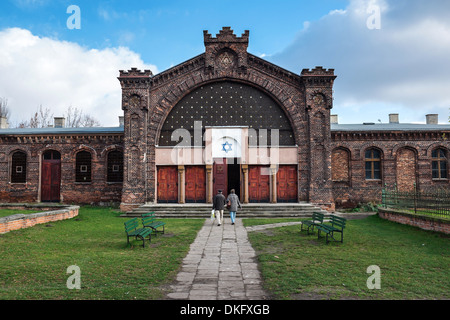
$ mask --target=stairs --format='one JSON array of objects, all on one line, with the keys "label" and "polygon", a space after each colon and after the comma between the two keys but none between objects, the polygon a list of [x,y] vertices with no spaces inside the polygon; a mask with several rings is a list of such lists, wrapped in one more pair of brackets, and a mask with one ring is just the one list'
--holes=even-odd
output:
[{"label": "stairs", "polygon": [[[279,203],[275,204],[265,203],[255,203],[243,204],[241,209],[238,210],[237,217],[242,218],[266,218],[289,217],[310,217],[313,212],[321,212],[326,214],[329,213],[325,210],[306,202],[301,202],[299,203]],[[173,218],[209,218],[213,204],[189,204],[147,204],[121,215],[124,217],[139,217],[144,213],[155,211],[158,217]],[[224,216],[228,215],[229,211],[225,209],[224,212]]]}]

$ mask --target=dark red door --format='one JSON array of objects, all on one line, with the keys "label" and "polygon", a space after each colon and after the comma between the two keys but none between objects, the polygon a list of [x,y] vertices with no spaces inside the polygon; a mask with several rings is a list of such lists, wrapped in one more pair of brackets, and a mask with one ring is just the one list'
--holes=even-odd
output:
[{"label": "dark red door", "polygon": [[223,194],[227,197],[227,165],[226,158],[222,159],[216,159],[214,160],[213,171],[213,196],[217,194],[218,190],[222,190]]},{"label": "dark red door", "polygon": [[285,165],[287,166],[279,166],[277,174],[277,202],[297,202],[297,170],[296,166],[291,166]]},{"label": "dark red door", "polygon": [[206,202],[206,171],[204,167],[200,166],[186,166],[185,173],[185,201],[191,203],[195,202],[198,203]]},{"label": "dark red door", "polygon": [[268,167],[254,166],[249,166],[249,202],[270,202],[270,180],[269,169]]},{"label": "dark red door", "polygon": [[55,151],[46,151],[43,155],[41,177],[41,202],[59,202],[60,200],[61,171],[61,157],[59,152]]},{"label": "dark red door", "polygon": [[172,166],[168,167],[159,167],[157,173],[157,187],[158,191],[157,192],[158,202],[169,203],[174,203],[178,202],[178,174],[177,167]]}]

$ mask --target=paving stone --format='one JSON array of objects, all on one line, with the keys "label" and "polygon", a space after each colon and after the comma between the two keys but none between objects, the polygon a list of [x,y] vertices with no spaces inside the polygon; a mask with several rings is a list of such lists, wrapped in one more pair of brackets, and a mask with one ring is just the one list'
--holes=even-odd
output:
[{"label": "paving stone", "polygon": [[214,300],[219,299],[224,300],[263,299],[267,296],[262,288],[262,281],[258,267],[255,252],[248,240],[247,231],[243,226],[242,219],[237,218],[235,226],[230,224],[230,220],[225,218],[224,223],[221,227],[207,219],[190,247],[190,251],[183,260],[183,264],[177,276],[177,283],[171,286],[172,292],[167,295],[167,299],[192,300]]}]

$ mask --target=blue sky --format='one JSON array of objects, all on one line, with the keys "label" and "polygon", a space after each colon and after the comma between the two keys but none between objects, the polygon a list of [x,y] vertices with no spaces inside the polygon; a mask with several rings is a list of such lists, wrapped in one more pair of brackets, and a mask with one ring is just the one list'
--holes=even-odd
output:
[{"label": "blue sky", "polygon": [[[450,21],[450,5],[441,0],[277,0],[208,0],[189,1],[175,0],[121,1],[8,0],[0,2],[0,46],[4,49],[0,53],[0,97],[6,97],[11,110],[10,123],[28,119],[39,105],[50,108],[55,116],[60,116],[69,105],[77,107],[99,119],[106,126],[117,124],[117,116],[122,114],[118,70],[134,67],[149,68],[156,74],[204,52],[203,29],[215,35],[224,26],[230,26],[238,35],[250,29],[249,52],[299,74],[303,68],[312,68],[318,65],[334,69],[338,77],[335,83],[333,113],[338,114],[341,123],[388,122],[388,113],[400,113],[400,122],[425,122],[425,114],[438,113],[442,123],[448,119],[450,103]],[[72,16],[66,10],[71,4],[80,7],[81,29],[68,29],[67,20]],[[373,18],[374,7],[379,9],[379,26],[370,29],[368,24]]]}]

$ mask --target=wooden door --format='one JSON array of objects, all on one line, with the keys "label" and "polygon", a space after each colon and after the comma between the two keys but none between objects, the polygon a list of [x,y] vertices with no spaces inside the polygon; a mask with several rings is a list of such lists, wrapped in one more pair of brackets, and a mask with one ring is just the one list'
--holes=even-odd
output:
[{"label": "wooden door", "polygon": [[214,161],[213,170],[213,198],[218,192],[218,190],[222,190],[223,193],[226,198],[227,196],[227,187],[228,189],[227,180],[227,163],[226,158],[222,159],[219,159]]},{"label": "wooden door", "polygon": [[43,154],[41,177],[41,202],[59,202],[60,200],[61,171],[61,163],[60,156],[59,152],[53,151],[48,151]]},{"label": "wooden door", "polygon": [[287,165],[285,166],[279,166],[277,173],[277,202],[297,202],[297,167],[294,165]]},{"label": "wooden door", "polygon": [[254,166],[249,166],[248,176],[249,182],[248,180],[249,188],[249,202],[270,202],[270,175],[266,173],[268,173],[268,167]]},{"label": "wooden door", "polygon": [[158,202],[167,203],[178,203],[178,172],[177,167],[173,166],[167,167],[158,167],[157,174],[157,198]]},{"label": "wooden door", "polygon": [[185,201],[189,203],[202,203],[206,202],[206,172],[205,167],[199,166],[186,166],[185,171]]}]

